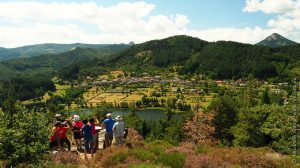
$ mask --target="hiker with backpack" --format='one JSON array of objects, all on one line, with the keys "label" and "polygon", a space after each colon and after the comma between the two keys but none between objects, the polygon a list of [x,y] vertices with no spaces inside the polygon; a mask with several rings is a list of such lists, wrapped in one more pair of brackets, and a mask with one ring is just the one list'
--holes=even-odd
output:
[{"label": "hiker with backpack", "polygon": [[118,116],[114,119],[116,119],[116,121],[113,126],[113,127],[112,131],[113,129],[116,145],[118,146],[123,144],[124,132],[125,126],[124,122],[121,117],[122,116]]},{"label": "hiker with backpack", "polygon": [[81,141],[82,136],[81,131],[80,131],[83,125],[82,121],[80,119],[79,115],[74,115],[74,120],[72,124],[72,127],[73,137],[76,143],[77,149],[78,150],[82,150],[82,146]]},{"label": "hiker with backpack", "polygon": [[59,130],[59,126],[60,128],[61,123],[60,121],[56,121],[54,125],[54,126],[51,131],[51,135],[49,145],[50,150],[52,150],[56,147],[57,147],[61,148],[60,135]]},{"label": "hiker with backpack", "polygon": [[93,143],[93,147],[96,152],[97,146],[98,134],[96,130],[96,125],[100,124],[99,123],[99,122],[96,117],[92,117],[94,118],[90,118],[89,122],[89,126],[90,125],[92,129]]},{"label": "hiker with backpack", "polygon": [[84,148],[85,158],[87,158],[87,152],[90,151],[92,156],[93,156],[93,140],[94,142],[92,132],[92,126],[88,124],[88,120],[86,119],[84,120],[83,121],[83,125],[81,130],[84,140]]},{"label": "hiker with backpack", "polygon": [[67,132],[70,127],[69,126],[68,122],[66,121],[62,123],[58,128],[58,131],[60,136],[59,140],[60,139],[61,146],[61,150],[64,150],[64,143],[66,143],[68,147],[68,151],[72,150],[71,149],[71,144],[68,138],[67,137]]},{"label": "hiker with backpack", "polygon": [[104,128],[105,130],[105,148],[110,146],[112,145],[113,137],[113,126],[115,122],[112,118],[112,117],[111,113],[109,113],[105,116],[108,118],[104,120],[101,126],[103,130]]}]

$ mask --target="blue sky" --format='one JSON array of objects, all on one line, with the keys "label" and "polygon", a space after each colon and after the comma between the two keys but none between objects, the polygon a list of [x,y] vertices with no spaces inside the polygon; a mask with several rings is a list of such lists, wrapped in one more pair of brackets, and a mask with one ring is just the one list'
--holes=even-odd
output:
[{"label": "blue sky", "polygon": [[267,36],[275,32],[297,41],[300,36],[300,0],[184,0],[147,0],[143,1],[135,0],[74,0],[54,1],[50,0],[10,1],[0,0],[0,46],[7,47],[15,47],[25,45],[43,43],[73,43],[77,42],[86,43],[127,43],[131,41],[138,43],[154,39],[158,39],[179,34],[184,34],[210,41],[228,40],[255,44]]},{"label": "blue sky", "polygon": [[[275,16],[271,14],[265,14],[261,12],[249,13],[243,12],[243,8],[244,8],[246,4],[245,0],[146,0],[145,2],[157,5],[156,8],[152,13],[153,15],[162,14],[168,15],[176,13],[184,14],[188,16],[191,22],[188,27],[194,29],[199,28],[203,29],[219,27],[243,27],[247,26],[252,27],[258,26],[265,27],[268,20]],[[75,2],[95,2],[100,5],[108,7],[116,4],[122,2],[139,2],[139,0],[100,0],[96,1],[86,0],[62,0],[61,2],[66,2],[70,3]],[[39,2],[45,2],[50,3],[55,1],[49,0],[39,0]]]}]

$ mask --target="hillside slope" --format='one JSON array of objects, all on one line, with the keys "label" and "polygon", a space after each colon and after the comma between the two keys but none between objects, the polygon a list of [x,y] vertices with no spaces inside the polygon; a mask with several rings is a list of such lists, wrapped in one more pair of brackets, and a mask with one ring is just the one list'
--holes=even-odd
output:
[{"label": "hillside slope", "polygon": [[84,65],[88,65],[93,66],[94,63],[100,62],[110,58],[110,56],[122,50],[125,46],[121,45],[121,46],[116,45],[112,46],[104,47],[99,49],[81,48],[77,48],[73,50],[68,52],[55,55],[56,54],[46,54],[36,57],[26,58],[12,59],[0,62],[0,69],[5,71],[0,71],[0,78],[4,79],[13,78],[19,76],[37,76],[35,75],[42,76],[52,76],[56,74],[60,70],[71,65],[77,64]]},{"label": "hillside slope", "polygon": [[71,51],[77,48],[89,48],[96,49],[115,48],[113,47],[120,48],[125,48],[129,46],[125,44],[84,44],[80,43],[70,44],[65,44],[45,43],[47,44],[42,44],[23,46],[24,47],[10,48],[0,48],[0,61],[18,58],[26,58],[35,57],[40,55],[51,54],[58,54]]},{"label": "hillside slope", "polygon": [[137,74],[147,72],[154,74],[158,74],[175,70],[183,75],[196,73],[204,75],[214,79],[237,79],[247,77],[251,75],[260,79],[275,78],[282,80],[290,79],[296,75],[300,77],[300,45],[294,45],[274,48],[257,45],[253,45],[227,41],[209,42],[200,39],[181,35],[183,36],[175,36],[160,40],[154,40],[128,47],[120,46],[111,46],[99,49],[86,49],[80,48],[64,53],[56,55],[50,54],[32,58],[15,59],[1,62],[0,69],[7,69],[8,73],[0,72],[0,78],[11,74],[16,76],[16,74],[38,74],[43,75],[48,74],[54,76],[61,69],[69,69],[71,73],[73,69],[78,69],[80,75],[87,75],[94,74],[95,76],[108,70],[119,69]]},{"label": "hillside slope", "polygon": [[[295,51],[300,49],[299,45],[288,46],[274,49],[269,47],[232,42],[228,41],[208,42],[195,38],[187,36],[175,36],[164,39],[151,41],[139,44],[126,49],[109,62],[117,68],[122,68],[125,70],[140,71],[138,72],[149,71],[150,67],[162,68],[174,66],[180,67],[177,70],[183,74],[196,73],[207,75],[212,78],[226,79],[246,77],[251,74],[256,77],[264,79],[272,77],[285,77],[289,76],[289,67],[300,59]],[[131,69],[127,67],[131,67],[135,66],[138,68]]]},{"label": "hillside slope", "polygon": [[166,67],[173,64],[183,64],[186,60],[190,59],[191,55],[200,51],[204,46],[208,44],[208,42],[200,39],[187,36],[183,35],[178,35],[180,36],[175,36],[160,40],[154,40],[139,44],[135,45],[124,51],[117,56],[110,62],[114,63],[117,62],[121,66],[130,63],[137,63],[145,65],[145,64],[150,65],[161,67]]},{"label": "hillside slope", "polygon": [[270,47],[274,48],[278,47],[294,45],[299,44],[282,36],[276,33],[273,33],[273,34],[269,36],[263,40],[261,42],[257,43],[257,45]]}]

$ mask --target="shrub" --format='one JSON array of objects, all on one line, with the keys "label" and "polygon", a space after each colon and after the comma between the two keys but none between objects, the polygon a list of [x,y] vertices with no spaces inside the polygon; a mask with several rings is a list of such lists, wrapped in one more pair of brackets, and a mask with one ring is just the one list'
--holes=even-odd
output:
[{"label": "shrub", "polygon": [[136,148],[138,149],[133,149],[129,152],[130,154],[131,155],[140,160],[141,161],[154,160],[155,156],[153,155],[155,154],[147,150],[140,148]]},{"label": "shrub", "polygon": [[194,142],[197,144],[206,144],[210,145],[217,144],[217,140],[215,139],[213,135],[214,135],[216,131],[214,126],[213,124],[213,120],[214,118],[212,114],[211,113],[197,112],[194,117],[186,122],[183,127],[185,133],[186,133],[188,140]]},{"label": "shrub", "polygon": [[105,161],[104,160],[103,166],[106,167],[114,167],[120,163],[125,163],[128,153],[121,152],[114,154],[112,157]]},{"label": "shrub", "polygon": [[197,145],[195,149],[196,154],[203,154],[205,151],[207,147],[204,145]]},{"label": "shrub", "polygon": [[157,165],[152,164],[148,164],[142,163],[144,164],[141,164],[129,166],[129,168],[157,168],[162,167]]},{"label": "shrub", "polygon": [[55,166],[56,167],[60,165],[67,165],[65,166],[69,165],[71,167],[72,167],[71,165],[77,165],[81,163],[82,163],[81,159],[80,159],[78,154],[77,153],[69,152],[60,152],[56,154],[52,154],[48,156],[50,156],[50,162],[52,162]]},{"label": "shrub", "polygon": [[195,146],[193,144],[187,143],[185,144],[181,144],[180,146],[172,147],[166,150],[165,149],[165,153],[172,153],[176,152],[181,153],[188,155],[195,155]]},{"label": "shrub", "polygon": [[149,151],[155,154],[155,155],[159,155],[165,151],[166,149],[171,147],[172,145],[167,142],[158,140],[156,140],[148,144],[149,146]]},{"label": "shrub", "polygon": [[221,159],[208,156],[200,155],[189,155],[185,163],[184,167],[195,168],[231,168],[232,166],[232,165],[228,163]]},{"label": "shrub", "polygon": [[[107,149],[97,151],[94,156],[90,161],[90,166],[93,167],[111,167],[115,168],[116,167],[120,167],[120,165],[124,165],[123,166],[127,164],[127,159],[130,157],[128,152],[128,148],[122,147],[118,147],[112,146],[108,148],[105,148]],[[130,160],[129,162],[131,163]]]},{"label": "shrub", "polygon": [[5,167],[14,167],[22,165],[26,167],[26,165],[37,165],[41,163],[44,158],[46,152],[48,147],[48,134],[47,130],[49,130],[46,117],[42,114],[38,113],[29,112],[19,106],[19,109],[12,109],[15,114],[7,112],[0,114],[0,160],[5,161]]},{"label": "shrub", "polygon": [[160,163],[166,166],[169,166],[173,168],[182,168],[184,166],[186,158],[186,155],[178,152],[173,152],[175,153],[166,153],[162,154],[156,159],[155,163]]},{"label": "shrub", "polygon": [[207,148],[204,153],[205,153],[205,156],[213,158],[217,158],[225,161],[229,164],[230,164],[242,167],[256,167],[267,168],[272,167],[276,168],[287,167],[295,167],[291,160],[273,152],[270,148],[247,148],[235,147],[231,147],[219,148],[216,147],[212,148]]}]

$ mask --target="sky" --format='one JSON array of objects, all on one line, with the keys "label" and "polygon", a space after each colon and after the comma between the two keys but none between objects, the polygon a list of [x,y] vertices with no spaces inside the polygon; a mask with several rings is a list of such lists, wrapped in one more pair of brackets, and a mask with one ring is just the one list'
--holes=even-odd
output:
[{"label": "sky", "polygon": [[260,41],[273,33],[278,33],[296,42],[300,42],[300,0],[146,0],[142,1],[138,0],[62,0],[58,1],[46,0],[0,0],[0,47],[12,48],[26,45],[46,43],[82,43],[101,44],[128,43],[132,41],[136,43],[140,43],[155,39],[160,39],[175,35],[187,35],[210,41],[214,41],[223,40],[254,44]]}]

